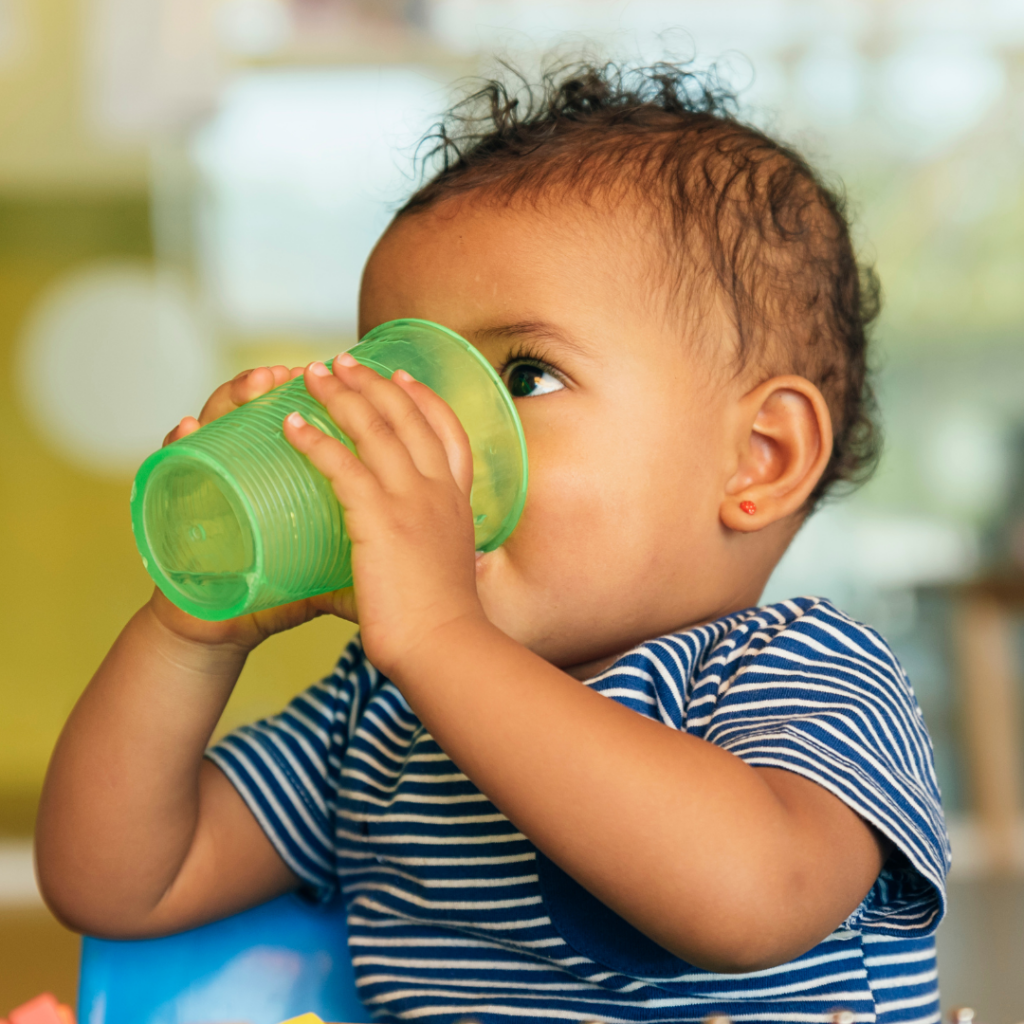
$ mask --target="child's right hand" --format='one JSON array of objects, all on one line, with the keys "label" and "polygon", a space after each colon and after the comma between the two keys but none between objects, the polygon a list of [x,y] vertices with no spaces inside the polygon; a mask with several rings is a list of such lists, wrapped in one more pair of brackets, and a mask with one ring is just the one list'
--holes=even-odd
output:
[{"label": "child's right hand", "polygon": [[[315,601],[309,599],[220,622],[208,622],[189,615],[172,602],[156,587],[148,606],[163,626],[185,639],[195,642],[213,645],[229,644],[248,651],[274,633],[292,628],[329,611],[330,605],[329,595],[322,595]],[[260,366],[242,372],[216,389],[205,404],[198,418],[186,415],[165,437],[163,446],[170,444],[292,379],[303,374],[303,367]]]},{"label": "child's right hand", "polygon": [[[163,935],[231,914],[294,888],[298,883],[227,776],[202,756],[247,658],[248,651],[269,635],[333,610],[330,595],[222,622],[204,622],[180,610],[157,590],[148,604],[127,624],[93,677],[66,724],[51,760],[37,821],[36,853],[41,890],[55,914],[78,931],[121,938]],[[276,365],[249,370],[216,389],[197,418],[187,416],[164,440],[168,445],[303,372]]]}]

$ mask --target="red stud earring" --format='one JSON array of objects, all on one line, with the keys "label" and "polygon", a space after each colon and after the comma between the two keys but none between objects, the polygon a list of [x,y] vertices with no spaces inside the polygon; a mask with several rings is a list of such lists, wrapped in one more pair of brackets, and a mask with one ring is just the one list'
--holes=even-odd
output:
[{"label": "red stud earring", "polygon": [[749,500],[744,500],[739,503],[740,510],[749,515],[754,515],[757,510],[755,503]]}]

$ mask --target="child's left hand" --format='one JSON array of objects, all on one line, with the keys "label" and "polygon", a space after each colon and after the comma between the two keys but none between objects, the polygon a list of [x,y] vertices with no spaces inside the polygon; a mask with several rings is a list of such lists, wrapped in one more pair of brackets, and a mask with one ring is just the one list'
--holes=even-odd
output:
[{"label": "child's left hand", "polygon": [[389,676],[426,636],[460,618],[486,619],[476,591],[474,524],[469,498],[472,481],[472,456],[467,435],[450,407],[430,389],[399,369],[389,381],[344,353],[334,360],[333,373],[320,362],[306,368],[304,379],[309,393],[324,406],[336,424],[355,444],[359,456],[294,413],[285,420],[284,435],[328,479],[345,511],[345,525],[352,543],[354,588],[324,596],[332,602],[330,611],[360,624],[363,644],[370,661]]}]

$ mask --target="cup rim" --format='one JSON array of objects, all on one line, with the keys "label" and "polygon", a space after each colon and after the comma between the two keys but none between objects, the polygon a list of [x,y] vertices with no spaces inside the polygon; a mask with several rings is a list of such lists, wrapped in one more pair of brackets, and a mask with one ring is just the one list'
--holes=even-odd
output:
[{"label": "cup rim", "polygon": [[[204,451],[186,445],[183,450],[174,446],[182,441],[187,441],[187,437],[163,447],[150,455],[142,464],[133,482],[130,503],[132,531],[145,568],[157,586],[171,602],[189,614],[207,621],[220,621],[236,617],[244,612],[252,598],[254,582],[262,578],[264,561],[263,538],[256,526],[255,512],[247,496],[237,488],[230,486],[231,481],[217,461]],[[146,498],[151,491],[148,485],[155,472],[172,454],[177,460],[188,459],[202,464],[204,468],[230,485],[222,489],[237,516],[240,510],[244,514],[253,546],[253,563],[246,573],[247,583],[244,595],[228,608],[196,601],[173,583],[154,554],[146,526],[145,508]]]}]

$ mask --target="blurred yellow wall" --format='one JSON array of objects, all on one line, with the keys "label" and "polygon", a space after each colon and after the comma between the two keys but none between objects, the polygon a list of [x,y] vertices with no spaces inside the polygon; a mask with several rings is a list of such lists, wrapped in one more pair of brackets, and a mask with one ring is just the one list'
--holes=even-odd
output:
[{"label": "blurred yellow wall", "polygon": [[146,151],[142,146],[99,139],[87,125],[82,23],[87,7],[85,0],[10,0],[10,40],[0,51],[0,188],[7,192],[37,192],[45,190],[102,191],[143,190],[147,173]]},{"label": "blurred yellow wall", "polygon": [[[20,329],[41,293],[64,273],[94,260],[123,257],[147,260],[152,256],[145,148],[109,144],[91,134],[84,121],[80,31],[81,5],[73,0],[14,0],[18,33],[13,50],[0,60],[0,581],[0,834],[29,831],[49,753],[76,698],[125,621],[147,598],[151,586],[134,549],[128,517],[129,479],[99,479],[74,468],[45,447],[25,419],[14,387],[13,359]],[[225,717],[225,727],[274,711],[293,693],[326,672],[352,630],[347,624],[322,620],[256,651]],[[240,348],[228,355],[235,372],[258,355]]]}]

